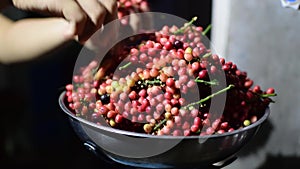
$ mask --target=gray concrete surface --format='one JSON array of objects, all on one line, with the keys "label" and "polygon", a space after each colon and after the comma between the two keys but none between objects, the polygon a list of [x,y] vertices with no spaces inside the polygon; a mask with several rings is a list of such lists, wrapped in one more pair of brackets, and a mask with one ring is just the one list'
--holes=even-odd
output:
[{"label": "gray concrete surface", "polygon": [[[248,76],[263,88],[274,87],[278,95],[275,99],[276,103],[270,105],[271,113],[269,119],[268,130],[264,130],[265,133],[261,134],[259,140],[254,140],[250,146],[261,146],[253,153],[246,154],[250,148],[243,149],[240,153],[240,157],[225,169],[239,168],[240,169],[253,169],[261,167],[265,163],[272,157],[276,160],[284,159],[290,157],[295,161],[300,159],[300,77],[300,11],[282,7],[279,0],[266,0],[262,1],[258,0],[245,1],[235,0],[213,0],[213,19],[212,40],[216,50],[220,49],[220,55],[236,63],[239,68],[248,72]],[[264,145],[260,145],[261,141],[265,141]],[[295,164],[299,168],[299,162]],[[280,164],[286,167],[286,164]]]}]

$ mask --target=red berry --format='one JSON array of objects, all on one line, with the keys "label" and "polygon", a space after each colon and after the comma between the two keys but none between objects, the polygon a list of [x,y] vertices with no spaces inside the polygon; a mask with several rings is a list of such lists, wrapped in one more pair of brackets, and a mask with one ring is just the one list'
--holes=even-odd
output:
[{"label": "red berry", "polygon": [[274,94],[275,92],[274,88],[268,88],[266,92],[266,94]]},{"label": "red berry", "polygon": [[136,90],[135,92],[134,90],[130,92],[128,96],[131,100],[133,100],[137,98],[137,95]]},{"label": "red berry", "polygon": [[115,118],[115,122],[117,123],[121,123],[123,119],[123,116],[119,114],[117,114]]},{"label": "red berry", "polygon": [[175,82],[173,78],[168,78],[166,81],[166,85],[171,87],[174,86]]},{"label": "red berry", "polygon": [[201,124],[201,118],[199,117],[195,117],[194,120],[194,125],[196,125],[200,126]]},{"label": "red berry", "polygon": [[164,49],[169,50],[170,50],[174,47],[173,46],[172,42],[168,41],[164,44]]},{"label": "red berry", "polygon": [[199,79],[203,79],[207,78],[208,74],[207,70],[201,70],[199,73]]},{"label": "red berry", "polygon": [[195,133],[196,132],[199,130],[199,126],[194,124],[194,125],[191,126],[190,130]]},{"label": "red berry", "polygon": [[106,115],[109,110],[108,109],[106,106],[102,106],[100,107],[98,112],[102,115]]}]

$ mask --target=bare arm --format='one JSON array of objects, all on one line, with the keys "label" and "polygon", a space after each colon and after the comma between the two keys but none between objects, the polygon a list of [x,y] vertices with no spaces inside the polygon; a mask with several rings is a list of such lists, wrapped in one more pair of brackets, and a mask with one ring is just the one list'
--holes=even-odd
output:
[{"label": "bare arm", "polygon": [[[14,22],[0,14],[0,62],[5,63],[10,63],[32,59],[41,55],[59,46],[67,41],[75,39],[83,43],[106,22],[116,19],[117,15],[116,0],[62,0],[13,0],[13,5],[20,9],[32,11],[51,13],[52,18],[30,19],[25,19]],[[0,0],[0,9],[7,4],[8,0]]]},{"label": "bare arm", "polygon": [[72,29],[67,21],[61,18],[34,19],[26,19],[14,22],[10,20],[4,16],[0,14],[0,62],[5,63],[10,63],[32,59],[41,55],[47,52],[72,39],[74,34]]},{"label": "bare arm", "polygon": [[102,25],[115,19],[117,19],[117,0],[12,0],[13,3],[17,8],[30,11],[34,11],[43,13],[47,13],[51,16],[55,16],[62,17],[74,25],[75,29],[75,34],[78,35],[78,39],[80,42],[84,42],[90,38]]}]

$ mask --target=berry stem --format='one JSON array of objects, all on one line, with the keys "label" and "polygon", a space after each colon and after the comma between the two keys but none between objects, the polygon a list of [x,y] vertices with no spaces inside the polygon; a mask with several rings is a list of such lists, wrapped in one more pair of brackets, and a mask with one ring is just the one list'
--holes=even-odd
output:
[{"label": "berry stem", "polygon": [[145,81],[144,85],[148,85],[149,84],[154,85],[160,83],[158,84],[162,84],[162,81],[157,79],[158,80],[145,80]]},{"label": "berry stem", "polygon": [[203,34],[205,36],[210,30],[212,26],[210,25],[212,24],[208,25],[206,29],[202,32],[202,36]]},{"label": "berry stem", "polygon": [[203,83],[209,85],[218,85],[219,84],[217,80],[215,79],[211,81],[207,81],[199,79],[199,78],[198,76],[195,80],[195,82],[199,83]]},{"label": "berry stem", "polygon": [[217,92],[210,95],[202,99],[197,102],[191,103],[184,107],[182,108],[186,109],[192,106],[199,104],[201,104],[206,101],[214,97],[215,96],[225,92],[230,89],[234,87],[234,85],[230,84],[229,86],[221,90],[217,91]]},{"label": "berry stem", "polygon": [[184,24],[186,25],[182,27],[173,33],[173,34],[177,35],[178,34],[184,33],[184,31],[194,23],[197,19],[197,17],[193,17],[191,21],[186,24]]},{"label": "berry stem", "polygon": [[202,58],[206,58],[211,56],[213,54],[211,52],[204,54],[202,57]]},{"label": "berry stem", "polygon": [[265,98],[276,96],[278,95],[275,93],[271,93],[273,94],[261,94],[260,97]]},{"label": "berry stem", "polygon": [[119,66],[119,70],[122,70],[128,67],[133,63],[129,62],[128,63],[120,67]]},{"label": "berry stem", "polygon": [[155,131],[161,127],[165,122],[166,124],[167,119],[162,119],[164,120],[160,121],[160,123],[155,126],[153,130]]}]

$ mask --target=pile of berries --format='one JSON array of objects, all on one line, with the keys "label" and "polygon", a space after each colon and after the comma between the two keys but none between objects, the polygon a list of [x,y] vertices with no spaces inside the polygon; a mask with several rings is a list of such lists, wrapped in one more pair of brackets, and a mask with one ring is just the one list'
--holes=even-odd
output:
[{"label": "pile of berries", "polygon": [[117,1],[118,9],[118,18],[120,19],[120,23],[125,26],[129,24],[129,18],[131,17],[124,17],[133,13],[148,12],[149,12],[149,5],[147,0],[119,0]]},{"label": "pile of berries", "polygon": [[[264,91],[250,79],[245,71],[241,71],[233,62],[224,59],[213,53],[203,42],[204,36],[207,30],[192,24],[196,17],[193,20],[181,27],[173,26],[165,26],[160,30],[153,33],[146,33],[123,41],[117,52],[107,54],[106,59],[100,63],[94,60],[80,70],[73,78],[73,83],[66,85],[65,101],[69,108],[75,115],[100,125],[108,125],[114,128],[129,131],[154,135],[186,136],[220,134],[240,129],[254,123],[264,115],[266,109],[273,100],[269,97],[276,96],[274,89],[270,88]],[[211,106],[223,106],[213,104],[212,99],[219,99],[224,102],[223,112],[212,112]],[[101,69],[110,61],[110,69]],[[132,41],[139,42],[132,46]],[[112,57],[120,59],[109,60]]]}]

